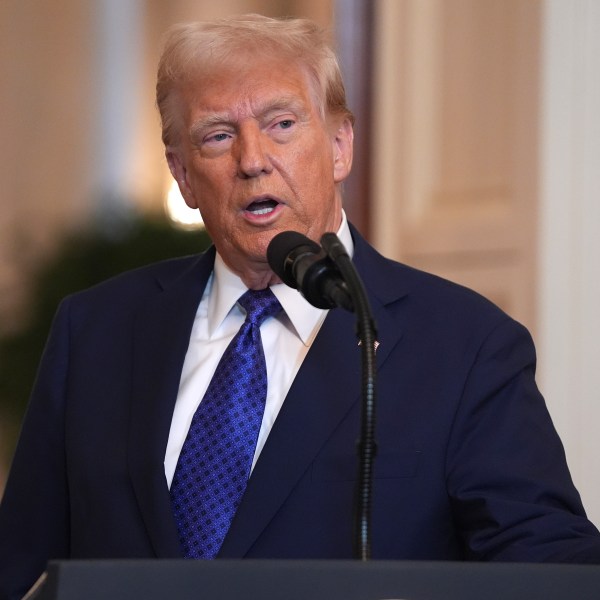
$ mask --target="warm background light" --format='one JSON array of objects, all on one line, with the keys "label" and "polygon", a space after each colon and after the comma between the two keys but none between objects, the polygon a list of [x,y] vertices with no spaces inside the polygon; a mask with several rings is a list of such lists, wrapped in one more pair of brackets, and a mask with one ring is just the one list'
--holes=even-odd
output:
[{"label": "warm background light", "polygon": [[181,194],[177,183],[173,180],[170,184],[165,199],[165,209],[168,216],[177,226],[191,229],[200,228],[204,226],[199,210],[189,208],[185,202]]}]

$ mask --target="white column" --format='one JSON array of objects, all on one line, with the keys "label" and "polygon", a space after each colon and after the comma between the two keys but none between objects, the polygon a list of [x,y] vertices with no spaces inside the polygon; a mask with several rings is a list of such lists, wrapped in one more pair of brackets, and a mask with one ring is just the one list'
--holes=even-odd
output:
[{"label": "white column", "polygon": [[591,519],[600,526],[600,471],[598,464],[600,453],[600,35],[600,3],[596,0],[546,0],[543,26],[541,156],[539,279],[538,297],[539,319],[538,349],[540,357],[539,381],[558,429],[564,441],[572,473]]},{"label": "white column", "polygon": [[143,50],[143,16],[141,0],[96,0],[96,34],[97,38],[96,107],[97,114],[95,142],[98,147],[91,149],[95,162],[93,166],[97,198],[100,205],[96,208],[103,213],[127,211],[128,205],[135,194],[135,152],[139,121],[138,116],[142,106]]}]

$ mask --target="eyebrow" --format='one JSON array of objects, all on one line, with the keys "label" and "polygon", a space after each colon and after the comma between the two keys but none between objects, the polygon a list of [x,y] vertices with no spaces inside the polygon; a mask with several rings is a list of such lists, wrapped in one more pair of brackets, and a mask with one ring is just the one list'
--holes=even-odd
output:
[{"label": "eyebrow", "polygon": [[[264,105],[258,105],[255,115],[259,118],[267,116],[271,113],[283,110],[289,110],[295,113],[301,118],[306,115],[307,111],[304,107],[302,102],[295,96],[283,96],[264,103]],[[231,118],[230,112],[220,112],[206,115],[197,120],[190,128],[190,136],[195,137],[201,134],[204,129],[214,126],[225,125],[232,126],[236,120]]]},{"label": "eyebrow", "polygon": [[217,125],[224,125],[232,123],[229,117],[226,113],[218,113],[216,114],[212,114],[201,118],[194,122],[190,128],[190,133],[193,138],[201,134],[203,129]]}]

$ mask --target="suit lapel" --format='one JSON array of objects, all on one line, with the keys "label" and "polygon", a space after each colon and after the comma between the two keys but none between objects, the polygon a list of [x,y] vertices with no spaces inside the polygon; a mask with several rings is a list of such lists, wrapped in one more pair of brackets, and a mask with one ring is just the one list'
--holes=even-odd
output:
[{"label": "suit lapel", "polygon": [[174,405],[176,400],[183,363],[189,342],[191,329],[198,305],[214,263],[214,251],[210,250],[177,278],[167,283],[159,283],[161,290],[142,307],[135,325],[134,337],[133,382],[128,454],[130,474],[140,510],[155,551],[158,557],[177,557],[181,554],[175,525],[171,515],[170,499],[164,472],[164,459]]},{"label": "suit lapel", "polygon": [[[330,311],[289,392],[255,467],[243,499],[219,554],[223,558],[243,557],[289,495],[336,427],[361,397],[361,353],[355,334],[355,315],[339,309]],[[372,249],[353,231],[356,243],[354,260],[367,289],[379,332],[378,337],[377,366],[381,367],[392,348],[398,343],[401,333],[390,309],[404,294],[386,274],[383,266],[388,263]]]}]

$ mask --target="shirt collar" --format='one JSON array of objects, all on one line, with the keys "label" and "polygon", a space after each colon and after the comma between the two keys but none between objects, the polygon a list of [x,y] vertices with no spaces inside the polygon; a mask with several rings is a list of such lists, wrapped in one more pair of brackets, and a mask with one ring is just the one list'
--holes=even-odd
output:
[{"label": "shirt collar", "polygon": [[[208,306],[208,330],[210,338],[231,311],[242,294],[246,292],[247,288],[238,276],[230,270],[221,257],[217,252],[215,260],[214,270],[205,293],[209,293]],[[277,284],[270,287],[280,303],[291,325],[304,344],[310,346],[317,331],[317,326],[325,317],[328,311],[314,307],[296,290],[284,284]],[[342,210],[342,221],[337,234],[350,256],[353,256],[354,246],[346,216]]]}]

